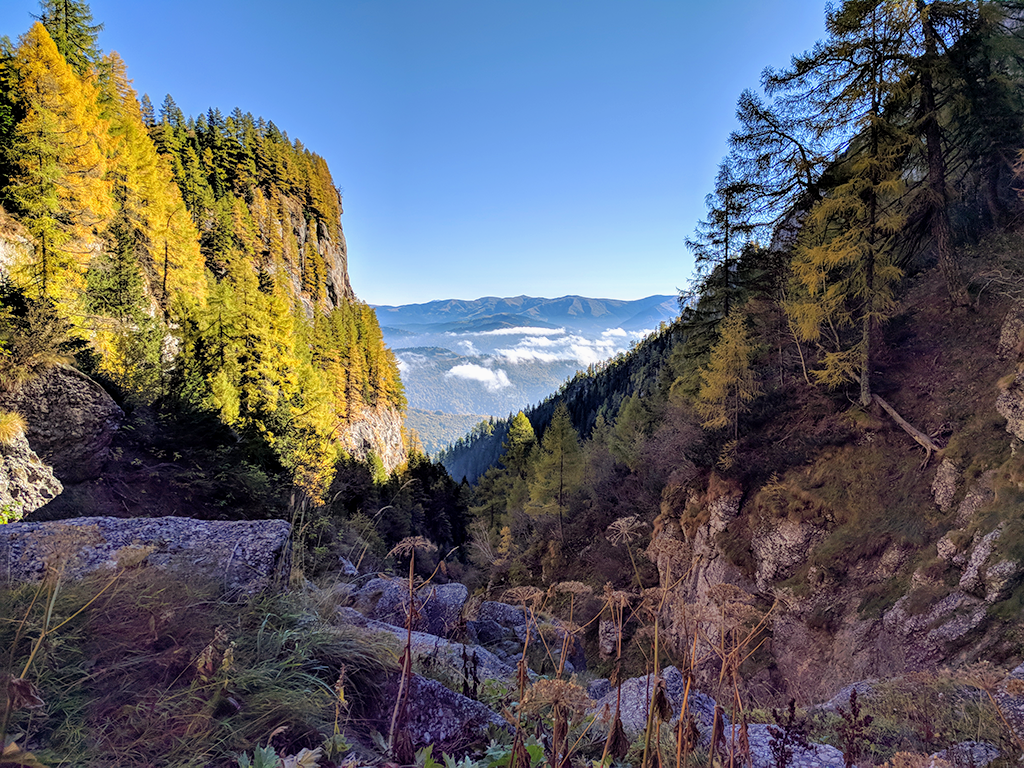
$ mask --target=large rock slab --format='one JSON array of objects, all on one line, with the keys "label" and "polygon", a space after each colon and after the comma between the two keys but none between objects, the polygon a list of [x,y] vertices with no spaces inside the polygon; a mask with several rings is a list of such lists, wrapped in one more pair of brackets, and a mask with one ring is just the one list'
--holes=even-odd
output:
[{"label": "large rock slab", "polygon": [[48,369],[13,391],[0,394],[0,409],[15,411],[23,416],[27,425],[26,437],[30,446],[44,461],[52,466],[54,474],[64,483],[78,483],[99,477],[108,457],[111,442],[124,417],[123,411],[100,385],[81,372],[68,366],[60,365]]},{"label": "large rock slab", "polygon": [[221,584],[226,594],[234,596],[254,594],[270,587],[287,583],[290,573],[290,524],[282,520],[246,521],[205,521],[179,517],[124,519],[108,517],[84,517],[61,521],[36,523],[20,522],[0,526],[0,579],[14,581],[37,581],[56,569],[67,579],[77,579],[94,572],[113,572],[127,565],[156,568],[182,580],[205,580]]},{"label": "large rock slab", "polygon": [[36,453],[32,451],[26,438],[22,435],[16,438],[6,445],[0,445],[0,523],[6,519],[17,520],[49,502],[63,491],[63,486],[54,475],[52,468],[42,462]]}]

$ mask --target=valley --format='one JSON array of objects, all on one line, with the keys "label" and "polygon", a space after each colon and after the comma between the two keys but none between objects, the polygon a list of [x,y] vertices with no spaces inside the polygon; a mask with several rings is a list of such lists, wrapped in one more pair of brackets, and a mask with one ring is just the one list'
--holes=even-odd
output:
[{"label": "valley", "polygon": [[[490,297],[471,301],[450,300],[403,306],[375,306],[384,340],[396,355],[410,409],[432,411],[453,415],[476,414],[502,418],[543,399],[578,371],[597,368],[611,358],[625,353],[637,342],[663,324],[672,322],[680,312],[676,296],[662,296],[626,301],[569,296],[553,299],[525,297],[503,298]],[[421,419],[417,428],[425,445],[435,446],[432,455],[455,439],[443,440]]]}]

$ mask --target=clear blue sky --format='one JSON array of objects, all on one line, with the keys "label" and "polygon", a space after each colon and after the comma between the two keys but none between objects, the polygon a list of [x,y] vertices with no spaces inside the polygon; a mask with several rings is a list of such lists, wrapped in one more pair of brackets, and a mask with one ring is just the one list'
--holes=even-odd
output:
[{"label": "clear blue sky", "polygon": [[[687,284],[693,265],[683,243],[700,217],[734,120],[735,101],[743,87],[755,87],[765,65],[782,66],[822,36],[824,0],[291,0],[92,0],[93,19],[106,24],[99,45],[120,52],[140,93],[148,93],[157,108],[167,92],[188,115],[216,106],[226,113],[235,107],[266,117],[326,159],[344,196],[343,226],[348,238],[352,284],[360,298],[381,305],[494,295],[560,296],[568,293],[626,299],[673,292]],[[1,0],[0,33],[16,38],[30,26],[35,0]]]}]

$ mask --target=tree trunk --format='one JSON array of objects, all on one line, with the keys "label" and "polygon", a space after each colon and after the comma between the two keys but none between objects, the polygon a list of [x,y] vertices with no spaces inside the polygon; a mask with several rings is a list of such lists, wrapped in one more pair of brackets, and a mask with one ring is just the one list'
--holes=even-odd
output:
[{"label": "tree trunk", "polygon": [[916,0],[916,7],[920,17],[925,45],[925,55],[921,75],[923,125],[927,154],[932,233],[938,257],[938,263],[953,305],[959,307],[965,306],[970,302],[961,270],[952,246],[951,229],[948,214],[948,201],[946,189],[945,158],[941,143],[941,134],[937,116],[933,78],[933,69],[938,58],[935,28],[929,15],[930,7],[925,5],[924,0]]}]

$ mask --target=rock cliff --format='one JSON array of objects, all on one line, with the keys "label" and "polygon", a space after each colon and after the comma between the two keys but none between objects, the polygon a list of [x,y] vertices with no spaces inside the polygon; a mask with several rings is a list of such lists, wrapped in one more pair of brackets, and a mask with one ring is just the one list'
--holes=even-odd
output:
[{"label": "rock cliff", "polygon": [[[745,488],[714,475],[702,482],[667,486],[648,553],[658,567],[661,585],[673,585],[664,613],[667,635],[682,648],[702,621],[709,636],[730,612],[765,618],[764,660],[748,681],[755,691],[824,700],[845,683],[984,659],[1001,663],[1019,661],[1020,645],[1004,622],[1024,583],[1024,560],[1019,545],[1021,531],[1014,505],[1023,489],[1020,448],[1024,435],[1024,377],[1019,361],[1024,355],[1024,308],[1018,305],[1009,310],[999,336],[994,382],[1000,364],[1012,369],[988,395],[988,406],[1006,418],[1004,439],[993,429],[989,450],[1011,458],[995,469],[980,470],[978,437],[972,437],[938,460],[909,471],[907,482],[926,488],[924,505],[912,509],[912,534],[888,537],[883,531],[852,530],[842,539],[842,523],[832,509],[860,501],[847,498],[825,504],[810,479],[805,488],[790,479],[775,477],[761,487]],[[835,461],[861,461],[879,435],[868,431],[860,444],[836,455]],[[697,683],[715,680],[719,672],[712,654]],[[886,443],[886,454],[913,450]],[[897,482],[879,476],[869,482]]]},{"label": "rock cliff", "polygon": [[392,408],[366,409],[362,411],[357,418],[340,437],[341,444],[350,454],[365,461],[371,453],[380,459],[386,472],[391,472],[403,463],[407,457],[403,435],[403,419],[400,412]]}]

